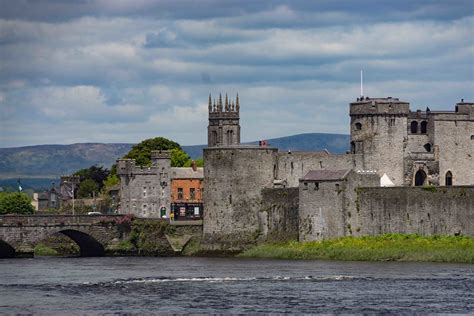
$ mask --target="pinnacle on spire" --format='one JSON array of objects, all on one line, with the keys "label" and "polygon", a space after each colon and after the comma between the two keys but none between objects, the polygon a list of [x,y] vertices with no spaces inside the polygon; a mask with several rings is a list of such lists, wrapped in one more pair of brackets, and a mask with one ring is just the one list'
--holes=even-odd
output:
[{"label": "pinnacle on spire", "polygon": [[226,92],[225,101],[225,110],[226,112],[229,111],[229,106],[227,93]]},{"label": "pinnacle on spire", "polygon": [[218,108],[219,112],[222,112],[222,97],[220,92],[218,104]]},{"label": "pinnacle on spire", "polygon": [[240,108],[239,99],[238,93],[237,92],[236,99],[236,112],[239,112]]},{"label": "pinnacle on spire", "polygon": [[213,108],[213,112],[216,112],[217,106],[216,105],[216,101],[214,98]]},{"label": "pinnacle on spire", "polygon": [[208,105],[208,109],[210,113],[212,110],[212,105],[211,94],[209,94]]},{"label": "pinnacle on spire", "polygon": [[231,109],[230,109],[233,113],[235,109],[234,101],[231,101]]}]

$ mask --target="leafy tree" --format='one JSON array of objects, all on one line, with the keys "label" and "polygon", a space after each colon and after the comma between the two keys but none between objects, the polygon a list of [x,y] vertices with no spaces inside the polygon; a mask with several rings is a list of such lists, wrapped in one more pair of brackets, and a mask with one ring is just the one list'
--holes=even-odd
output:
[{"label": "leafy tree", "polygon": [[154,150],[171,150],[171,165],[174,167],[181,167],[190,159],[188,155],[183,151],[178,143],[172,141],[162,137],[158,137],[145,140],[136,145],[134,145],[128,154],[124,156],[124,158],[135,159],[136,165],[143,166],[151,166],[151,152]]},{"label": "leafy tree", "polygon": [[81,179],[81,183],[86,180],[90,179],[94,181],[97,186],[97,190],[99,190],[103,187],[103,183],[107,178],[110,173],[109,169],[105,169],[101,166],[97,166],[95,165],[88,168],[82,169],[76,172],[75,175],[79,175]]},{"label": "leafy tree", "polygon": [[8,193],[3,193],[3,191],[0,195],[0,215],[12,213],[17,214],[30,214],[34,212],[34,208],[31,203],[31,200],[26,194],[18,192]]},{"label": "leafy tree", "polygon": [[94,194],[92,193],[95,192],[97,193],[99,190],[97,183],[92,179],[86,179],[80,183],[78,193],[79,197],[84,198],[90,197]]}]

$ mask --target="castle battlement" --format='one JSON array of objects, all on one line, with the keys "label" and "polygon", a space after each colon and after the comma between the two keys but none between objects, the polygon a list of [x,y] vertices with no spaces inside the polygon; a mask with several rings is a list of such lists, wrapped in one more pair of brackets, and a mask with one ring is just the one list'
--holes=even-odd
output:
[{"label": "castle battlement", "polygon": [[408,115],[409,111],[409,103],[407,102],[401,101],[397,98],[388,97],[386,98],[376,98],[362,97],[357,99],[357,101],[350,103],[350,116],[367,115],[391,115],[404,116]]}]

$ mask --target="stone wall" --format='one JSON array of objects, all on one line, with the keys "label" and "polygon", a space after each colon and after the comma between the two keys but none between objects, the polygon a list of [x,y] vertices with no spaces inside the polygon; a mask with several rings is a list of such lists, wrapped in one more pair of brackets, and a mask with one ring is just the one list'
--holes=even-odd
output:
[{"label": "stone wall", "polygon": [[465,235],[474,236],[474,186],[467,187],[424,187],[411,188],[405,187],[379,188],[362,188],[357,191],[358,197],[358,205],[355,205],[357,215],[360,219],[360,232],[353,231],[357,235],[373,235],[387,233],[417,233],[423,235],[451,235],[459,233]]},{"label": "stone wall", "polygon": [[[470,139],[474,132],[474,119],[468,119],[468,115],[456,116],[454,115],[438,115],[434,123],[435,127],[434,142],[439,148],[439,163],[440,185],[445,185],[445,177],[447,172],[451,171],[453,178],[453,185],[470,185],[474,184],[474,139]],[[459,120],[453,120],[457,117]]]},{"label": "stone wall", "polygon": [[254,244],[260,235],[259,214],[262,208],[262,198],[261,189],[273,187],[274,171],[276,167],[276,149],[272,148],[248,146],[241,146],[237,147],[226,147],[204,148],[204,155],[205,166],[204,173],[204,190],[203,195],[204,205],[203,234],[203,248],[208,251],[217,250],[238,251]]},{"label": "stone wall", "polygon": [[353,155],[346,154],[338,155],[334,155],[324,151],[322,152],[278,152],[278,162],[276,178],[282,180],[286,180],[288,187],[299,187],[299,179],[312,170],[329,169],[352,169],[354,165]]},{"label": "stone wall", "polygon": [[299,192],[298,188],[279,188],[271,189],[267,188],[262,190],[263,205],[259,215],[260,230],[262,234],[263,239],[268,242],[274,242],[294,240],[298,240],[298,218]]},{"label": "stone wall", "polygon": [[324,182],[319,184],[318,190],[314,190],[314,183],[309,183],[307,190],[300,186],[300,240],[305,241],[325,239],[352,235],[352,236],[375,235],[387,233],[417,233],[423,235],[448,235],[461,234],[474,236],[474,186],[458,187],[359,187],[368,181],[355,178],[347,181]]}]

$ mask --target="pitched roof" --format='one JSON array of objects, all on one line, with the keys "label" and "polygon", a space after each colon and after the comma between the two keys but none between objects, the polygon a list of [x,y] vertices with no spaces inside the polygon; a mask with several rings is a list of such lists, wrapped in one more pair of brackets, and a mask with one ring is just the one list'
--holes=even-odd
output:
[{"label": "pitched roof", "polygon": [[344,169],[340,170],[313,170],[308,172],[304,177],[299,180],[301,181],[332,181],[341,180],[345,178],[346,178],[350,171],[350,169]]},{"label": "pitched roof", "polygon": [[201,167],[196,168],[196,171],[192,170],[194,169],[190,167],[174,167],[172,168],[171,177],[173,179],[203,179],[203,168]]}]

